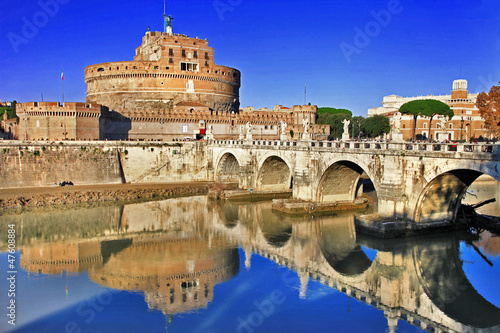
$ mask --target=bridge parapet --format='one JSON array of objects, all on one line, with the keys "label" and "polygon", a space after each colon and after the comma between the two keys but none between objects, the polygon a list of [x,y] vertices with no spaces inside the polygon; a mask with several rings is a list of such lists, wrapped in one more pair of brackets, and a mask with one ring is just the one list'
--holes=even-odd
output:
[{"label": "bridge parapet", "polygon": [[252,149],[283,149],[297,151],[305,150],[309,151],[326,152],[341,152],[383,154],[392,154],[401,155],[401,153],[422,156],[422,154],[430,155],[435,154],[445,154],[449,158],[462,158],[466,156],[469,159],[478,159],[491,158],[500,159],[500,144],[480,143],[441,143],[423,142],[407,143],[403,142],[363,141],[291,141],[269,140],[212,140],[207,143],[210,145],[236,148],[240,148],[244,147]]}]

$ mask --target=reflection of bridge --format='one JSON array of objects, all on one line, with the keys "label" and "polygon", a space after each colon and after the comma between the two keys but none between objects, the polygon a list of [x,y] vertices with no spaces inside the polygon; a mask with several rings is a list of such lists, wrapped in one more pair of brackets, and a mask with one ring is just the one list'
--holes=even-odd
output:
[{"label": "reflection of bridge", "polygon": [[[307,297],[308,279],[312,278],[385,312],[389,327],[394,330],[399,319],[424,328],[431,328],[436,332],[494,332],[500,330],[500,310],[482,297],[469,282],[462,268],[459,243],[456,237],[430,237],[387,242],[356,235],[353,215],[315,218],[307,221],[302,218],[285,218],[272,212],[270,203],[247,205],[223,205],[207,202],[207,198],[197,197],[129,205],[124,207],[122,216],[118,217],[109,225],[122,226],[123,234],[102,239],[53,241],[36,245],[28,244],[22,248],[21,266],[29,271],[56,274],[64,270],[77,271],[88,270],[91,278],[96,282],[112,288],[143,291],[149,306],[166,314],[173,314],[206,307],[213,297],[213,286],[235,276],[239,266],[239,260],[235,245],[241,246],[245,252],[245,265],[250,268],[252,252],[268,258],[297,272],[298,278],[283,281],[287,284],[298,282],[299,296]],[[364,252],[363,247],[376,249],[378,254],[373,258]],[[55,239],[54,235],[47,235],[48,239]],[[57,230],[57,224],[49,230]]]},{"label": "reflection of bridge", "polygon": [[361,186],[360,179],[362,175],[367,175],[373,183],[378,197],[378,214],[383,217],[397,217],[419,222],[451,221],[455,218],[463,195],[470,184],[482,174],[486,174],[500,181],[500,146],[480,144],[455,144],[354,142],[313,142],[261,141],[213,141],[208,144],[214,171],[214,179],[238,181],[242,188],[260,190],[285,190],[293,187],[293,198],[315,202],[354,201]]},{"label": "reflection of bridge", "polygon": [[[383,311],[393,333],[399,319],[435,332],[487,332],[500,330],[500,310],[482,297],[469,282],[463,271],[458,240],[454,238],[430,238],[387,243],[355,234],[353,215],[317,218],[313,222],[296,223],[291,220],[286,221],[270,212],[270,207],[264,208],[256,206],[221,206],[216,213],[221,222],[213,227],[224,232],[231,238],[236,238],[246,249],[246,266],[250,266],[250,257],[253,252],[270,259],[297,272],[300,282],[300,294],[303,298],[307,292],[307,282],[310,277]],[[373,261],[362,251],[362,246],[377,249],[377,254]],[[228,214],[230,223],[225,222]]]}]

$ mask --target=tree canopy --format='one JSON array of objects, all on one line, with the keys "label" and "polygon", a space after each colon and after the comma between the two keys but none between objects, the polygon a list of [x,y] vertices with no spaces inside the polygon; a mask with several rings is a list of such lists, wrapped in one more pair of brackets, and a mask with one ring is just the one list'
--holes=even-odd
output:
[{"label": "tree canopy", "polygon": [[364,120],[362,125],[363,131],[368,137],[373,138],[377,137],[385,133],[389,133],[391,129],[390,123],[388,118],[380,115],[369,117]]},{"label": "tree canopy", "polygon": [[16,117],[16,101],[13,101],[11,107],[0,107],[0,120],[3,119],[3,115],[6,111],[9,119]]},{"label": "tree canopy", "polygon": [[450,118],[454,117],[454,113],[449,106],[445,103],[437,100],[431,99],[427,99],[425,100],[416,100],[408,102],[404,104],[400,107],[399,112],[412,115],[415,117],[422,116],[432,117],[436,115],[444,115]]},{"label": "tree canopy", "polygon": [[500,135],[500,86],[494,86],[490,89],[489,93],[483,92],[478,95],[476,102],[476,107],[479,109],[481,116],[485,121],[485,127],[492,132],[498,138]]},{"label": "tree canopy", "polygon": [[334,139],[341,136],[343,132],[343,125],[342,121],[345,119],[351,119],[351,113],[324,113],[319,115],[318,113],[317,124],[330,125],[330,134],[329,139]]},{"label": "tree canopy", "polygon": [[352,118],[352,112],[349,110],[340,108],[326,107],[320,107],[319,109],[318,107],[317,113],[318,115],[327,114],[349,114]]},{"label": "tree canopy", "polygon": [[430,122],[432,122],[432,118],[436,115],[442,115],[447,116],[451,119],[454,115],[454,113],[449,106],[445,103],[437,100],[431,99],[425,99],[421,100],[416,100],[408,102],[404,104],[400,107],[399,112],[406,114],[413,115],[414,121],[413,136],[415,139],[415,133],[417,118],[420,116],[430,117]]}]

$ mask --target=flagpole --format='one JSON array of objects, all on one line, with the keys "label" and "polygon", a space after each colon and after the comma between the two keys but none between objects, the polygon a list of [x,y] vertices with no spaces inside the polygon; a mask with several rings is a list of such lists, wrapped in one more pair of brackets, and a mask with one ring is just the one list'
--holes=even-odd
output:
[{"label": "flagpole", "polygon": [[64,107],[64,80],[63,69],[61,74],[62,86],[62,103]]}]

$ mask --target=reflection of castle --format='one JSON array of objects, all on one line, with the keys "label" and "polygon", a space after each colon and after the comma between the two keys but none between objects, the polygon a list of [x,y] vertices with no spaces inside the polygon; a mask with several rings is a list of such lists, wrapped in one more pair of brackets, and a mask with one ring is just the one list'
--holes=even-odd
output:
[{"label": "reflection of castle", "polygon": [[166,314],[184,313],[197,308],[206,308],[208,304],[213,298],[213,289],[216,284],[226,281],[237,273],[239,265],[238,250],[225,247],[224,239],[219,238],[205,239],[196,237],[182,238],[168,236],[164,237],[155,235],[134,237],[130,246],[111,257],[101,270],[93,271],[89,273],[90,278],[96,282],[111,288],[122,290],[143,291],[150,308],[159,310]]},{"label": "reflection of castle", "polygon": [[30,272],[44,274],[59,274],[65,271],[70,272],[79,272],[96,269],[102,267],[103,262],[103,258],[101,253],[100,242],[95,241],[69,242],[63,242],[47,243],[24,247],[20,261],[23,268]]}]

